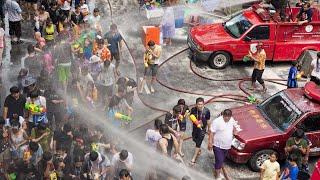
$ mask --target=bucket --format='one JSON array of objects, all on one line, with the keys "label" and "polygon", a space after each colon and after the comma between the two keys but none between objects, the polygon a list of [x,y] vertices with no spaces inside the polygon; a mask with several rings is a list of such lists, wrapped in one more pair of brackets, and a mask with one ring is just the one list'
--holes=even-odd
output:
[{"label": "bucket", "polygon": [[250,61],[251,58],[247,56],[244,56],[243,58],[243,62],[247,62]]}]

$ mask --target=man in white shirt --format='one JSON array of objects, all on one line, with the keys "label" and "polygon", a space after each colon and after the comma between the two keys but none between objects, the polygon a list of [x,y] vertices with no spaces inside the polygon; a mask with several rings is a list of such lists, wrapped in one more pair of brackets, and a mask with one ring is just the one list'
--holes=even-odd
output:
[{"label": "man in white shirt", "polygon": [[316,83],[318,85],[320,85],[320,59],[319,61],[320,57],[320,52],[318,52],[317,55],[317,59],[314,59],[311,63],[311,76],[310,81],[312,81]]},{"label": "man in white shirt", "polygon": [[112,159],[111,163],[113,168],[113,172],[116,177],[122,169],[126,169],[130,172],[132,171],[133,165],[133,157],[132,153],[131,153],[126,150],[122,150],[121,152],[115,154]]},{"label": "man in white shirt", "polygon": [[215,157],[215,164],[214,169],[215,167],[214,174],[215,178],[219,178],[222,169],[225,177],[227,180],[229,179],[224,169],[223,168],[223,163],[227,154],[228,150],[232,148],[231,147],[233,136],[235,129],[236,122],[232,117],[232,112],[230,109],[226,109],[222,112],[222,116],[220,116],[214,120],[211,124],[209,137],[208,142],[208,150],[212,150],[213,149]]}]

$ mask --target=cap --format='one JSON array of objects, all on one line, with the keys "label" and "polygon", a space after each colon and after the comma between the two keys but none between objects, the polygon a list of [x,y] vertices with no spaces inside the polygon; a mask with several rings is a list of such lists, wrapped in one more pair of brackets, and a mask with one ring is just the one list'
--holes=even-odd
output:
[{"label": "cap", "polygon": [[22,85],[23,87],[27,87],[35,83],[36,83],[36,79],[31,76],[28,76],[22,80]]}]

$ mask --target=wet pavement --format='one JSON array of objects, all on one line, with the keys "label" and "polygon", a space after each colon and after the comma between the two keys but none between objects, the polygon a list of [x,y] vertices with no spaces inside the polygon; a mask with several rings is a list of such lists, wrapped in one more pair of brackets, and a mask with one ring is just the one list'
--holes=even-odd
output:
[{"label": "wet pavement", "polygon": [[[155,84],[155,93],[150,95],[144,94],[135,94],[133,108],[134,108],[133,119],[131,126],[132,134],[144,137],[145,130],[152,127],[154,119],[157,117],[163,118],[164,111],[169,111],[176,104],[178,99],[182,98],[185,99],[187,104],[194,104],[196,98],[200,96],[199,94],[207,100],[214,96],[224,94],[237,94],[245,95],[239,88],[239,81],[222,81],[228,79],[250,77],[252,70],[252,64],[236,63],[222,70],[216,70],[209,68],[206,64],[197,62],[191,62],[188,56],[188,52],[182,52],[167,62],[162,65],[158,72],[157,78],[159,83]],[[121,60],[120,70],[123,75],[139,80],[142,76],[144,67],[143,62],[143,55],[144,49],[141,38],[142,28],[143,25],[157,25],[161,19],[154,19],[148,20],[142,15],[144,11],[139,12],[137,5],[129,1],[111,0],[113,11],[113,16],[112,20],[110,16],[104,14],[103,29],[105,33],[112,21],[118,25],[118,27],[127,43],[128,48],[124,48],[121,54]],[[11,55],[11,62],[10,71],[6,75],[7,79],[6,83],[14,83],[17,73],[20,68],[21,58],[25,56],[26,52],[27,42],[32,42],[32,33],[26,28],[23,32],[23,38],[26,42],[24,44],[12,46]],[[176,29],[176,35],[172,42],[172,46],[163,46],[163,53],[161,58],[161,62],[187,47],[186,39],[188,28]],[[207,143],[206,137],[202,147],[202,153],[196,164],[193,168],[209,177],[213,176],[211,172],[214,159],[212,152],[206,151]],[[240,165],[227,161],[226,168],[230,175],[231,179],[258,179],[258,173],[253,172],[245,165]],[[264,78],[275,79],[286,79],[290,64],[286,63],[274,64],[268,63],[264,74]],[[216,117],[224,108],[230,108],[243,105],[238,102],[214,102],[206,105],[211,111],[212,117]],[[267,93],[247,91],[262,100],[277,92],[287,87],[282,85],[266,82],[268,89]],[[184,146],[185,157],[183,158],[186,164],[190,162],[194,146],[194,144],[190,139],[185,141]],[[192,69],[197,73],[203,76],[220,80],[220,81],[207,80],[195,75]],[[188,122],[187,133],[190,137],[192,124]],[[241,85],[246,89],[249,87],[249,83],[246,82]],[[31,29],[31,24],[24,22],[24,27],[30,27]],[[170,89],[160,84],[176,89],[174,90]],[[304,82],[298,82],[301,87]],[[221,20],[215,17],[216,22]],[[104,12],[109,12],[106,7]],[[316,161],[312,158],[311,163]],[[155,110],[159,109],[163,111]]]}]

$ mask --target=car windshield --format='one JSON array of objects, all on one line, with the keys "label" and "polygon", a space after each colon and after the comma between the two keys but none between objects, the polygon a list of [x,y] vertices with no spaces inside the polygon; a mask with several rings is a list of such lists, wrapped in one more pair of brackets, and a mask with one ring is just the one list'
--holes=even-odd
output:
[{"label": "car windshield", "polygon": [[283,92],[280,93],[275,95],[265,101],[260,105],[258,106],[261,111],[266,115],[268,120],[270,121],[276,126],[283,131],[287,129],[301,114],[301,112],[287,97]]},{"label": "car windshield", "polygon": [[252,25],[249,20],[245,17],[244,17],[242,13],[232,18],[224,23],[223,24],[227,32],[233,36],[233,37],[238,38],[248,30]]}]

